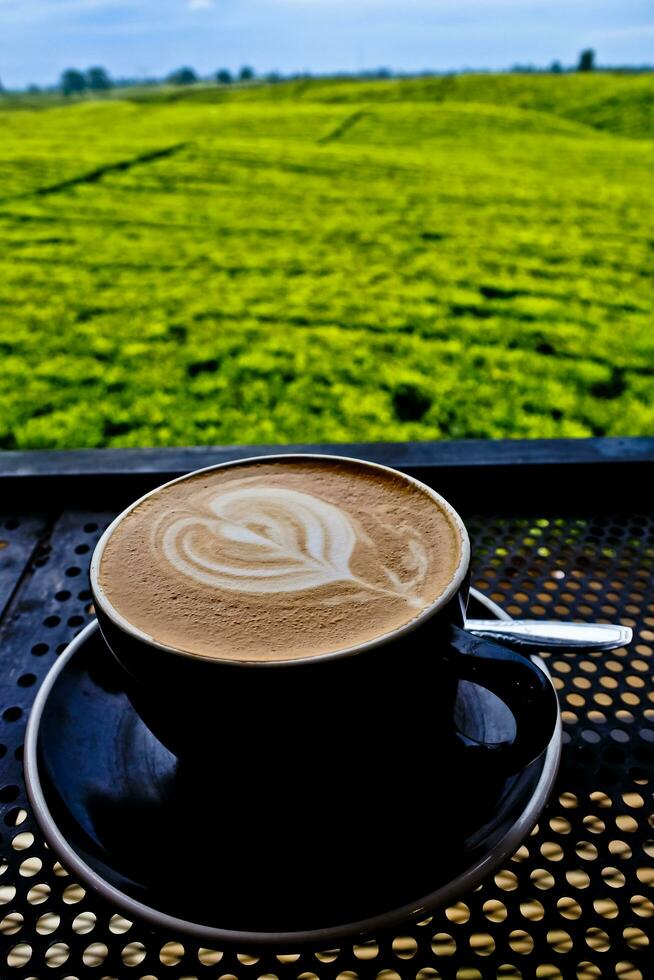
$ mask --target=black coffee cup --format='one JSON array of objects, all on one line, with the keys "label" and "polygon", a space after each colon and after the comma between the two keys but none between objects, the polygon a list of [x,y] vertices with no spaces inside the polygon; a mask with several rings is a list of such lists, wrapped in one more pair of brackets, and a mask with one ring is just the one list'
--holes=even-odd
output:
[{"label": "black coffee cup", "polygon": [[[343,650],[291,660],[247,662],[195,656],[161,643],[126,621],[112,606],[98,580],[102,553],[115,528],[141,499],[118,516],[98,542],[91,564],[91,590],[102,635],[123,670],[125,688],[137,712],[156,737],[183,760],[205,760],[220,753],[222,775],[233,764],[235,778],[265,785],[312,772],[331,775],[354,788],[361,770],[381,774],[400,752],[405,764],[412,747],[428,745],[442,753],[473,752],[480,762],[490,761],[503,776],[521,770],[542,753],[552,737],[557,719],[557,698],[549,678],[538,666],[522,655],[464,631],[471,551],[464,523],[448,502],[429,487],[419,485],[447,513],[461,536],[461,559],[451,582],[441,596],[406,625],[373,640]],[[516,722],[513,739],[493,744],[477,743],[456,728],[455,712],[458,684],[463,679],[480,685],[502,699]],[[204,471],[260,461],[280,463],[305,459],[343,460],[339,457],[303,456],[295,454],[262,457],[211,467]],[[361,463],[374,469],[389,471],[373,463]],[[401,473],[402,480],[418,482]]]}]

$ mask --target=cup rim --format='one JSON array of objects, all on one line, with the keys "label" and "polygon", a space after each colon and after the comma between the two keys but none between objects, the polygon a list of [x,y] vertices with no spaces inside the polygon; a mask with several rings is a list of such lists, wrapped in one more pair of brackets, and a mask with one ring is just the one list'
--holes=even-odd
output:
[{"label": "cup rim", "polygon": [[[443,608],[458,592],[465,579],[470,561],[470,544],[467,530],[459,514],[445,498],[426,484],[403,472],[384,465],[355,457],[314,453],[279,453],[235,459],[194,470],[166,482],[141,496],[118,514],[105,530],[95,546],[90,565],[90,582],[94,602],[117,628],[139,642],[162,652],[202,662],[225,666],[267,669],[315,664],[350,657],[385,645],[411,633]],[[459,560],[453,576],[446,589],[410,621],[395,629],[365,642],[325,653],[291,659],[269,660],[244,660],[193,653],[161,642],[123,617],[111,603],[99,581],[99,570],[104,549],[117,527],[128,514],[144,501],[165,488],[203,473],[260,462],[289,462],[307,460],[324,460],[361,465],[387,473],[398,475],[434,499],[448,517],[460,535],[461,549]]]}]

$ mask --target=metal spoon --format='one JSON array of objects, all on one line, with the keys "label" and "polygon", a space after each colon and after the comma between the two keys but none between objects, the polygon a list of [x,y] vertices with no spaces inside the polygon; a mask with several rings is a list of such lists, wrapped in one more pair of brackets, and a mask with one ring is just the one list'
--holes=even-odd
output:
[{"label": "metal spoon", "polygon": [[628,645],[632,639],[632,630],[628,627],[615,624],[579,623],[539,620],[493,620],[467,619],[465,626],[466,630],[489,640],[498,640],[517,650],[537,648],[541,650],[578,652],[589,651],[606,651]]}]

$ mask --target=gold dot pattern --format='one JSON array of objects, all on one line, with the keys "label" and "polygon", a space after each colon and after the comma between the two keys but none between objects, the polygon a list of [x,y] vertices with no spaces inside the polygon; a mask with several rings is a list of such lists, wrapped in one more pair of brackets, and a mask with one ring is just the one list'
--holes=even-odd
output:
[{"label": "gold dot pattern", "polygon": [[[14,559],[15,580],[6,585],[0,568],[0,600],[11,597],[14,616],[4,620],[2,637],[12,636],[13,662],[2,667],[3,700],[0,712],[0,978],[136,978],[140,980],[244,980],[368,980],[472,980],[476,978],[534,978],[650,980],[654,975],[654,683],[654,519],[648,516],[584,518],[580,516],[465,517],[473,541],[475,587],[516,616],[619,621],[634,628],[633,647],[603,654],[549,656],[548,663],[564,714],[564,753],[557,786],[536,830],[487,882],[449,907],[399,926],[390,934],[364,938],[336,949],[271,951],[210,949],[185,937],[162,935],[126,918],[71,878],[45,845],[26,802],[21,769],[23,729],[36,689],[58,654],[93,615],[85,580],[91,549],[112,514],[66,513],[46,532],[42,518],[0,517],[3,558],[24,550],[30,564],[28,577]],[[180,858],[172,847],[170,862]]]}]

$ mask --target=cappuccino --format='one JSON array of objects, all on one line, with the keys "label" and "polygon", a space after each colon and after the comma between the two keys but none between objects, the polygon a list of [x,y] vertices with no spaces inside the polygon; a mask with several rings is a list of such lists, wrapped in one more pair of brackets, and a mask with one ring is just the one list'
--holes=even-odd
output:
[{"label": "cappuccino", "polygon": [[411,622],[444,593],[452,582],[462,559],[462,535],[454,513],[424,486],[396,472],[357,461],[310,456],[254,460],[197,472],[163,487],[139,501],[112,526],[100,555],[97,584],[114,614],[157,643],[192,656],[251,662],[299,659],[350,648],[384,636]]}]

